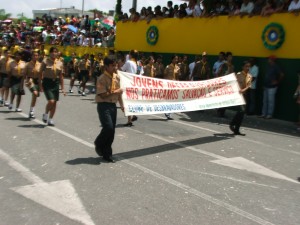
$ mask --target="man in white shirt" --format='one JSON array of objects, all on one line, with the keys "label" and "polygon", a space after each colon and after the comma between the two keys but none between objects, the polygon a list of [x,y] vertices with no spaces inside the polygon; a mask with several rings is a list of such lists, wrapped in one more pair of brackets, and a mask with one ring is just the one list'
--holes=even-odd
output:
[{"label": "man in white shirt", "polygon": [[248,0],[243,0],[243,2],[240,9],[240,14],[241,16],[246,15],[250,15],[252,12],[254,8],[254,3],[252,1]]},{"label": "man in white shirt", "polygon": [[300,10],[300,0],[292,0],[288,8],[288,11],[291,12],[299,12]]},{"label": "man in white shirt", "polygon": [[254,58],[250,58],[249,61],[251,66],[249,72],[251,74],[252,78],[251,86],[247,94],[247,100],[246,111],[248,115],[254,115],[256,110],[255,111],[256,101],[256,88],[257,78],[259,73],[259,69]]}]

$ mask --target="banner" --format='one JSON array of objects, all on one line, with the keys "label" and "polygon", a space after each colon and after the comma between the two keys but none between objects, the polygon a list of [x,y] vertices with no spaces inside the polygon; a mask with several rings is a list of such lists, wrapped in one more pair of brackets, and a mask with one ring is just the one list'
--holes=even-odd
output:
[{"label": "banner", "polygon": [[118,71],[120,78],[123,91],[122,97],[124,104],[126,116],[133,115],[143,115],[152,114],[171,113],[202,110],[241,105],[246,104],[242,94],[239,93],[239,86],[234,73],[229,75],[213,79],[202,81],[176,81],[160,79],[137,75],[120,71]]}]

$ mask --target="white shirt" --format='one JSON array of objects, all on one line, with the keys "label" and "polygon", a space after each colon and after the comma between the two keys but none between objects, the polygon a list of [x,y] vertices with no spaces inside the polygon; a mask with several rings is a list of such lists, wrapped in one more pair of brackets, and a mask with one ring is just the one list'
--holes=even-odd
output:
[{"label": "white shirt", "polygon": [[189,64],[189,72],[190,70],[189,79],[193,78],[191,77],[192,75],[192,73],[194,69],[196,62],[193,62]]},{"label": "white shirt", "polygon": [[246,6],[244,3],[242,4],[240,9],[240,13],[246,13],[250,14],[253,10],[254,8],[254,4],[253,2],[249,2]]},{"label": "white shirt", "polygon": [[191,16],[192,14],[194,17],[198,17],[200,16],[202,12],[200,6],[196,4],[194,8],[195,9],[186,8],[186,11],[187,15]]},{"label": "white shirt", "polygon": [[299,10],[300,8],[300,1],[297,2],[297,3],[293,0],[290,4],[288,8],[288,11]]},{"label": "white shirt", "polygon": [[218,74],[216,73],[218,73],[220,68],[225,62],[226,61],[219,61],[219,60],[215,62],[213,68],[213,73],[214,77],[217,77]]},{"label": "white shirt", "polygon": [[137,64],[133,61],[131,60],[127,60],[123,66],[122,66],[121,70],[125,72],[137,74]]},{"label": "white shirt", "polygon": [[255,65],[254,65],[250,68],[249,72],[253,78],[257,78],[253,80],[252,79],[251,87],[249,88],[253,89],[256,89],[256,84],[259,71],[259,68]]}]

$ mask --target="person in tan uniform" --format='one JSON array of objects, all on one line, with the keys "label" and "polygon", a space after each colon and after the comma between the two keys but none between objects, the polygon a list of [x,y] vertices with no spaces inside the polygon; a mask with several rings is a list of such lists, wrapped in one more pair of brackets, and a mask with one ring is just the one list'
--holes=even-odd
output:
[{"label": "person in tan uniform", "polygon": [[200,81],[209,79],[211,76],[211,70],[210,65],[207,59],[207,53],[205,52],[202,53],[202,58],[201,60],[196,62],[195,65],[194,69],[193,69],[191,77],[193,81]]},{"label": "person in tan uniform", "polygon": [[188,59],[187,55],[184,55],[181,60],[179,64],[178,62],[178,65],[180,69],[180,73],[179,80],[184,81],[186,81],[188,78],[189,74],[189,70]]},{"label": "person in tan uniform", "polygon": [[[244,99],[247,91],[251,86],[252,77],[250,73],[249,74],[249,70],[251,66],[250,62],[246,61],[245,63],[244,61],[243,69],[242,71],[236,74],[236,76],[239,86],[240,89],[239,92],[244,95]],[[235,115],[231,121],[229,127],[232,132],[236,135],[240,135],[245,136],[245,134],[241,133],[240,132],[240,127],[242,123],[244,117],[245,111],[245,105],[241,105],[243,106],[237,106],[237,111]]]},{"label": "person in tan uniform", "polygon": [[11,56],[9,51],[7,50],[9,49],[4,49],[3,52],[4,57],[0,59],[0,105],[9,106],[9,104],[8,100],[10,84],[8,76],[9,67],[10,63],[14,60],[9,56]]},{"label": "person in tan uniform", "polygon": [[80,95],[80,92],[82,96],[86,96],[85,90],[87,81],[89,80],[89,77],[91,77],[91,69],[92,69],[90,60],[89,59],[89,55],[87,54],[85,54],[83,58],[78,63],[78,70],[79,76],[82,80],[82,81],[78,88],[78,92]]},{"label": "person in tan uniform", "polygon": [[[41,66],[42,78],[42,87],[45,95],[48,102],[45,109],[45,113],[43,115],[43,122],[48,123],[49,126],[54,126],[53,118],[56,110],[57,101],[59,100],[59,84],[60,82],[62,92],[65,96],[66,94],[64,90],[63,69],[63,63],[59,60],[57,60],[57,55],[58,49],[55,47],[51,47],[49,51],[50,55],[50,56],[44,59]],[[49,117],[48,115],[49,112]]]},{"label": "person in tan uniform", "polygon": [[[179,80],[180,73],[180,69],[178,65],[177,64],[178,60],[178,56],[177,55],[173,55],[171,59],[173,61],[167,66],[166,67],[164,73],[164,79],[173,80]],[[165,113],[167,120],[173,120],[170,113]]]},{"label": "person in tan uniform", "polygon": [[146,76],[151,77],[156,77],[156,71],[154,65],[154,63],[155,61],[153,56],[150,56],[146,61],[146,66],[144,66],[144,74],[142,75]]},{"label": "person in tan uniform", "polygon": [[35,50],[32,55],[32,60],[26,64],[25,71],[25,84],[28,88],[32,94],[32,97],[30,105],[29,118],[35,118],[34,112],[34,108],[36,104],[37,97],[41,96],[40,95],[40,90],[42,89],[41,76],[41,64],[38,60],[39,56],[39,50]]},{"label": "person in tan uniform", "polygon": [[102,75],[98,77],[97,82],[97,87],[95,100],[97,103],[97,110],[98,114],[102,127],[101,131],[94,141],[96,153],[100,156],[103,156],[103,159],[108,162],[115,162],[112,156],[112,144],[114,140],[117,115],[117,109],[116,104],[118,101],[123,111],[124,109],[123,102],[121,97],[122,91],[120,88],[120,79],[116,73],[116,63],[114,59],[104,58],[104,67],[105,71]]},{"label": "person in tan uniform", "polygon": [[160,54],[157,58],[155,64],[154,62],[154,66],[156,74],[155,73],[156,77],[157,78],[162,78],[164,77],[164,73],[165,67],[162,62],[162,57]]},{"label": "person in tan uniform", "polygon": [[71,59],[67,64],[68,73],[71,78],[70,82],[69,93],[73,93],[73,89],[72,91],[74,84],[75,80],[78,75],[78,71],[77,66],[78,61],[76,57],[76,53],[74,51],[71,55],[72,58]]},{"label": "person in tan uniform", "polygon": [[25,62],[21,60],[21,52],[17,51],[14,55],[15,59],[9,65],[8,77],[10,84],[11,88],[10,103],[8,109],[12,111],[13,106],[13,102],[16,95],[17,95],[16,107],[15,111],[17,112],[21,112],[22,111],[19,107],[21,102],[21,96],[25,94],[24,89],[24,76],[26,63]]}]

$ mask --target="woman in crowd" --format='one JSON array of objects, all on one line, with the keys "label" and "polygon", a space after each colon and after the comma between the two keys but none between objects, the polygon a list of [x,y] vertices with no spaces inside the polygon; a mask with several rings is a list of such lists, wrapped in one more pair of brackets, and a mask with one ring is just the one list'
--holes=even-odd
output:
[{"label": "woman in crowd", "polygon": [[28,63],[26,64],[25,71],[25,83],[26,85],[29,89],[32,94],[31,104],[30,105],[29,118],[35,118],[34,112],[34,108],[36,104],[37,97],[41,96],[40,95],[41,85],[41,64],[38,60],[39,56],[39,51],[35,50],[32,55],[32,60]]},{"label": "woman in crowd", "polygon": [[59,60],[57,60],[57,56],[58,50],[56,47],[51,47],[49,52],[50,56],[44,59],[42,63],[41,69],[42,73],[42,84],[43,90],[47,100],[48,101],[45,109],[45,113],[43,115],[43,121],[49,125],[50,126],[54,126],[54,123],[53,118],[56,111],[57,101],[59,101],[59,84],[61,85],[61,89],[63,94],[66,95],[65,91],[64,91],[63,68],[63,63]]},{"label": "woman in crowd", "polygon": [[[138,74],[138,60],[137,62],[138,56],[138,51],[136,50],[132,50],[129,52],[128,59],[122,67],[121,70],[125,72],[136,74]],[[132,122],[137,120],[139,118],[136,116],[128,116],[128,122],[123,126],[127,126],[131,127],[133,124]]]},{"label": "woman in crowd", "polygon": [[153,56],[150,56],[148,60],[146,60],[146,66],[144,66],[144,74],[142,75],[150,77],[154,77],[156,76],[154,64],[155,61]]},{"label": "woman in crowd", "polygon": [[8,76],[10,81],[11,91],[11,95],[9,109],[11,110],[13,107],[13,102],[16,95],[17,95],[16,106],[15,112],[19,112],[23,111],[19,108],[20,106],[21,100],[21,96],[25,94],[24,89],[24,75],[26,63],[25,62],[21,60],[21,52],[18,51],[14,53],[15,60],[10,63],[9,67]]}]

